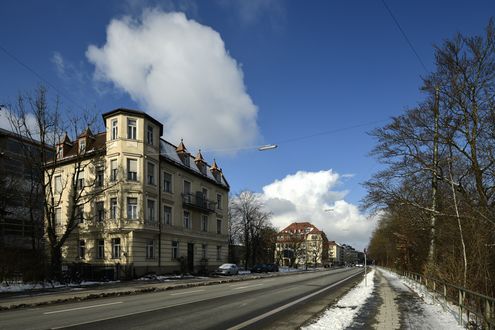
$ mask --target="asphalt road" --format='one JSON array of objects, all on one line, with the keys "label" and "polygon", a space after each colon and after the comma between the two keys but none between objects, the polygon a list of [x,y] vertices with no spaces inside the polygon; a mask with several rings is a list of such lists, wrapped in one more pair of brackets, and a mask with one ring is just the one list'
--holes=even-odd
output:
[{"label": "asphalt road", "polygon": [[318,297],[336,289],[351,278],[355,279],[362,271],[362,269],[351,268],[268,278],[161,292],[94,300],[35,308],[0,312],[0,329],[49,329],[70,327],[83,329],[234,329],[267,327],[278,318]]}]

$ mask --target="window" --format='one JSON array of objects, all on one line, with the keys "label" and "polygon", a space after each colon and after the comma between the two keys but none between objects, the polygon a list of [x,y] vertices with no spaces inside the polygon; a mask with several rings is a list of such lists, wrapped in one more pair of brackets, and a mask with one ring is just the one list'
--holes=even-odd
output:
[{"label": "window", "polygon": [[86,148],[86,142],[85,138],[81,138],[83,139],[79,139],[79,152],[85,152]]},{"label": "window", "polygon": [[116,181],[117,179],[117,160],[115,159],[116,160],[111,160],[110,165],[111,172],[110,175],[110,180],[112,181]]},{"label": "window", "polygon": [[74,212],[74,216],[75,224],[82,223],[84,222],[84,209],[82,205],[77,205],[75,208]]},{"label": "window", "polygon": [[121,245],[120,238],[113,238],[112,241],[112,258],[117,259],[119,259],[121,254]]},{"label": "window", "polygon": [[165,192],[172,193],[172,176],[170,173],[164,172],[163,173],[163,191]]},{"label": "window", "polygon": [[149,259],[153,259],[155,258],[154,251],[154,240],[147,240],[146,247],[146,258]]},{"label": "window", "polygon": [[221,219],[217,219],[217,234],[221,234],[222,232],[222,221]]},{"label": "window", "polygon": [[222,208],[222,196],[221,194],[217,194],[217,204],[216,206],[218,210],[221,210]]},{"label": "window", "polygon": [[179,242],[177,241],[172,241],[172,252],[171,250],[172,260],[173,260],[177,259],[179,254]]},{"label": "window", "polygon": [[131,181],[137,181],[137,160],[135,159],[127,159],[127,179]]},{"label": "window", "polygon": [[104,168],[100,166],[99,165],[96,169],[96,181],[95,183],[96,187],[102,187],[104,183]]},{"label": "window", "polygon": [[63,157],[63,147],[62,145],[58,145],[57,148],[56,155],[57,159],[59,159]]},{"label": "window", "polygon": [[166,204],[163,209],[164,218],[163,220],[165,225],[171,225],[172,223],[172,209],[170,206],[166,206]]},{"label": "window", "polygon": [[62,183],[61,176],[59,175],[57,176],[55,176],[55,193],[61,193],[62,191]]},{"label": "window", "polygon": [[127,218],[130,219],[137,219],[137,198],[127,198]]},{"label": "window", "polygon": [[206,259],[207,257],[207,246],[206,244],[202,244],[202,249],[201,254],[203,259]]},{"label": "window", "polygon": [[112,128],[111,129],[111,138],[112,140],[116,140],[118,137],[118,121],[117,119],[113,119],[111,123]]},{"label": "window", "polygon": [[184,216],[184,228],[190,229],[191,227],[191,225],[190,212],[186,211],[185,210],[183,214]]},{"label": "window", "polygon": [[183,191],[184,201],[187,203],[191,203],[192,196],[191,195],[191,183],[188,181],[184,180],[183,185]]},{"label": "window", "polygon": [[102,201],[97,201],[95,207],[96,210],[95,215],[96,221],[101,222],[104,220],[104,202]]},{"label": "window", "polygon": [[217,246],[217,250],[216,257],[217,261],[220,261],[221,259],[221,252],[222,248],[221,246]]},{"label": "window", "polygon": [[153,145],[153,126],[149,125],[148,124],[147,131],[147,143],[151,145]]},{"label": "window", "polygon": [[148,165],[148,171],[147,175],[148,180],[148,184],[153,185],[155,184],[155,166],[154,164],[149,162]]},{"label": "window", "polygon": [[201,230],[205,232],[209,231],[208,230],[208,216],[206,215],[202,215],[201,224]]},{"label": "window", "polygon": [[55,210],[54,219],[55,217],[54,221],[55,219],[55,224],[60,225],[61,223],[61,208],[56,208]]},{"label": "window", "polygon": [[148,222],[150,223],[154,223],[155,221],[155,201],[153,200],[148,199],[147,202],[147,208]]},{"label": "window", "polygon": [[78,188],[80,190],[84,188],[84,170],[79,170],[77,178],[77,184],[76,182],[77,190]]},{"label": "window", "polygon": [[78,245],[78,257],[81,259],[85,259],[85,241],[83,240],[79,240]]},{"label": "window", "polygon": [[97,239],[97,253],[96,258],[99,259],[104,259],[104,241],[103,239],[99,239],[98,241]]},{"label": "window", "polygon": [[110,201],[110,211],[111,219],[117,219],[117,198],[111,198]]},{"label": "window", "polygon": [[136,120],[134,119],[127,119],[127,138],[129,139],[136,140],[137,133],[136,132]]}]

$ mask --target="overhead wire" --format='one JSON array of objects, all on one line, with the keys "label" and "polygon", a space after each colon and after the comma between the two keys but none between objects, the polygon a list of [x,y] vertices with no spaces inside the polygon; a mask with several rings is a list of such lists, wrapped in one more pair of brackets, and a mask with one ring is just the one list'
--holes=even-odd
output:
[{"label": "overhead wire", "polygon": [[393,13],[388,5],[385,0],[381,0],[382,3],[385,8],[391,17],[397,27],[405,40],[420,64],[426,73],[428,73],[426,66],[421,58],[419,54],[416,50],[414,46],[408,37],[405,31],[402,27],[395,15]]}]

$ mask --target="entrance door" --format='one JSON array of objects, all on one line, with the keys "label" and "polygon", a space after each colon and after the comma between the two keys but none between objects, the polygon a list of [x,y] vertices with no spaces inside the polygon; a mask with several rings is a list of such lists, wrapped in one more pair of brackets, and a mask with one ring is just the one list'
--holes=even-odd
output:
[{"label": "entrance door", "polygon": [[190,273],[194,272],[194,243],[188,243],[187,252],[187,258],[188,272]]}]

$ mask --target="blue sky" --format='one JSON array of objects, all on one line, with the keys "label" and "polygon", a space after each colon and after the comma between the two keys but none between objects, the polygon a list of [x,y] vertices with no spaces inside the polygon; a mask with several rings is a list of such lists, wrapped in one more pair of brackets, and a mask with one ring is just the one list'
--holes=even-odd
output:
[{"label": "blue sky", "polygon": [[[103,113],[117,107],[139,108],[157,116],[165,123],[165,139],[177,144],[180,136],[193,154],[201,146],[210,163],[214,156],[229,180],[233,194],[247,188],[261,194],[274,214],[274,223],[278,228],[296,220],[310,220],[326,231],[329,238],[363,248],[375,223],[355,208],[365,193],[361,185],[379,166],[368,154],[375,142],[366,133],[421,101],[420,76],[425,73],[380,0],[360,1],[212,1],[19,1],[3,0],[0,5],[2,24],[0,31],[0,46],[32,69],[47,82],[52,96],[60,94],[64,106],[76,112],[89,107]],[[388,4],[428,69],[434,70],[434,46],[458,32],[465,34],[480,34],[495,11],[494,1],[397,1],[387,0]],[[35,75],[0,50],[0,103],[11,103],[18,93],[32,90],[41,80]],[[218,129],[189,129],[183,124],[196,119],[201,123],[220,125]],[[268,143],[279,143],[277,150],[260,152],[250,147]],[[113,41],[109,42],[109,26],[113,19],[114,24]],[[145,87],[135,82],[154,76]],[[164,55],[164,44],[175,50]],[[112,52],[129,46],[129,52]],[[225,148],[239,150],[226,153]]]}]

